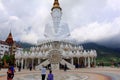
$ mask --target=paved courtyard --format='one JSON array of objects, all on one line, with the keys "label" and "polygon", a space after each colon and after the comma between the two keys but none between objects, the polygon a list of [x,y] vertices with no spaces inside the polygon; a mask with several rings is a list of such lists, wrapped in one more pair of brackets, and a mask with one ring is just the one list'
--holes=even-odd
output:
[{"label": "paved courtyard", "polygon": [[[86,69],[81,69],[69,70],[66,72],[62,71],[64,70],[57,71],[53,71],[54,76],[54,80],[120,80],[120,69],[118,68],[88,68]],[[41,80],[41,76],[40,71],[35,71],[23,70],[20,72],[19,72],[16,70],[15,76],[13,80]],[[6,80],[6,70],[1,70],[0,73],[0,80]],[[48,70],[47,73],[48,75]]]}]

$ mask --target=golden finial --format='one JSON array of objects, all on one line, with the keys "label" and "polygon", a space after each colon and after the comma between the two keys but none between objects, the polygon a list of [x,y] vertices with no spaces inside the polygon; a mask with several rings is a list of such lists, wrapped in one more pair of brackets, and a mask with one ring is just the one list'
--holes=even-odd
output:
[{"label": "golden finial", "polygon": [[59,1],[58,0],[54,0],[53,8],[50,10],[53,10],[55,8],[60,8],[58,9],[62,10],[59,5]]}]

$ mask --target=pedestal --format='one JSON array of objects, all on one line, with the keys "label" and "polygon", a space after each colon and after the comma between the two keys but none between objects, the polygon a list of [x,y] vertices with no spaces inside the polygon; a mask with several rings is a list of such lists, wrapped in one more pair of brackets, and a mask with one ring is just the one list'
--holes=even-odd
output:
[{"label": "pedestal", "polygon": [[53,70],[59,70],[59,64],[51,64],[52,71]]}]

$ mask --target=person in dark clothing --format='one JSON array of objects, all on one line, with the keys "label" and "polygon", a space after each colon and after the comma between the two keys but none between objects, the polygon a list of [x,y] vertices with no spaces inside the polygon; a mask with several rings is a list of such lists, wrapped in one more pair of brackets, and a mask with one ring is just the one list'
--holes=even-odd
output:
[{"label": "person in dark clothing", "polygon": [[12,72],[9,66],[7,73],[7,80],[12,80],[13,76],[12,77]]},{"label": "person in dark clothing", "polygon": [[13,65],[9,67],[11,68],[10,69],[12,73],[11,76],[12,74],[12,78],[13,80],[15,70]]},{"label": "person in dark clothing", "polygon": [[31,72],[32,69],[32,64],[29,64],[29,68]]},{"label": "person in dark clothing", "polygon": [[68,70],[67,69],[67,64],[65,64],[64,67],[64,71]]},{"label": "person in dark clothing", "polygon": [[12,80],[14,77],[14,73],[15,71],[14,66],[10,66],[8,69],[7,74],[7,80]]},{"label": "person in dark clothing", "polygon": [[49,72],[47,80],[54,80],[54,74],[53,76],[51,69],[50,72]]},{"label": "person in dark clothing", "polygon": [[18,67],[18,70],[20,73],[21,69],[21,62]]}]

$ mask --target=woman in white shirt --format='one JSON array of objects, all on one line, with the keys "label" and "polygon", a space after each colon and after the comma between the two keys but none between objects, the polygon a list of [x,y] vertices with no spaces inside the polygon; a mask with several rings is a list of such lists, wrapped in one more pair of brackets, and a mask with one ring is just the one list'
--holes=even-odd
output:
[{"label": "woman in white shirt", "polygon": [[46,74],[46,68],[43,66],[41,69],[41,74],[42,80],[45,80]]}]

